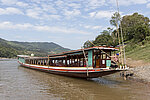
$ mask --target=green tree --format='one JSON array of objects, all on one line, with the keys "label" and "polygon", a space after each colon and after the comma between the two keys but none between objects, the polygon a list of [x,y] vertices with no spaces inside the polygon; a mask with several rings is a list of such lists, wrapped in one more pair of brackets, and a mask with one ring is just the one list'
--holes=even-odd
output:
[{"label": "green tree", "polygon": [[136,13],[132,14],[134,15],[127,15],[123,17],[121,23],[123,31],[123,34],[126,40],[127,41],[133,39],[142,41],[142,39],[143,41],[145,37],[150,34],[149,29],[149,23],[150,21],[148,17],[144,17],[143,15]]},{"label": "green tree", "polygon": [[[83,46],[84,48],[92,47],[94,45],[92,44],[93,43],[93,41],[90,41],[89,40],[84,43],[84,46]],[[92,43],[91,42],[92,42]]]},{"label": "green tree", "polygon": [[112,41],[113,43],[112,39],[113,40],[109,33],[109,31],[105,30],[102,32],[101,33],[101,34],[97,36],[95,40],[94,39],[93,43],[98,46],[101,45],[107,45],[108,46],[113,45]]},{"label": "green tree", "polygon": [[115,12],[112,16],[110,22],[110,23],[112,26],[116,26],[119,25],[119,21],[122,20],[119,18],[121,18],[119,13],[117,12]]}]

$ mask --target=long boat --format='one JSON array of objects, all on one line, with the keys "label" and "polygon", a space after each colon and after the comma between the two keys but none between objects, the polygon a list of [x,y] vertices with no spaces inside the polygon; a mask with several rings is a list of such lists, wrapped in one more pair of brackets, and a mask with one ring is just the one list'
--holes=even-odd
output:
[{"label": "long boat", "polygon": [[107,75],[112,74],[117,72],[127,70],[123,67],[120,67],[118,63],[112,58],[112,55],[115,55],[116,51],[118,51],[118,49],[113,47],[99,46],[93,46],[95,47],[86,48],[75,50],[69,51],[51,55],[49,55],[46,57],[38,57],[23,55],[17,55],[18,59],[18,62],[23,66],[29,68],[47,72],[54,74],[62,75],[67,76],[79,78],[94,78],[101,77]]}]

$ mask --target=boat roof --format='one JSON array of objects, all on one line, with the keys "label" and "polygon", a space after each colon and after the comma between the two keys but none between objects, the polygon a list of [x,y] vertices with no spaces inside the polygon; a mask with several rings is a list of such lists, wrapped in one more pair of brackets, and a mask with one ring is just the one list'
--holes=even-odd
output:
[{"label": "boat roof", "polygon": [[17,57],[21,57],[26,58],[31,57],[27,55],[17,55]]},{"label": "boat roof", "polygon": [[25,55],[18,55],[16,56],[28,59],[48,59],[48,57],[38,57]]},{"label": "boat roof", "polygon": [[118,51],[119,49],[113,47],[99,46],[95,46],[93,47],[86,48],[75,50],[73,50],[69,51],[56,54],[48,55],[50,57],[58,56],[67,55],[77,55],[82,53],[83,51],[84,49],[84,51],[93,50],[99,50],[97,49],[102,50],[107,50],[114,51]]}]

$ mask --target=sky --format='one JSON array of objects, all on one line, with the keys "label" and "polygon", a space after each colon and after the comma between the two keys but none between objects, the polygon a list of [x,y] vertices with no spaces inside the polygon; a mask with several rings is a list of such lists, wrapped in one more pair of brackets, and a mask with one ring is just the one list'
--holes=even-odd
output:
[{"label": "sky", "polygon": [[[109,22],[113,13],[117,10],[116,4],[116,0],[0,0],[0,38],[2,38],[10,41],[33,42],[53,42],[58,44],[64,47],[72,49],[78,49],[82,47],[85,41],[89,40],[93,40],[97,37],[96,36],[100,35],[103,30],[107,29],[107,27],[112,27]],[[150,0],[117,0],[119,1],[119,5],[120,13],[122,16],[126,15],[130,15],[136,12],[150,18]]]}]

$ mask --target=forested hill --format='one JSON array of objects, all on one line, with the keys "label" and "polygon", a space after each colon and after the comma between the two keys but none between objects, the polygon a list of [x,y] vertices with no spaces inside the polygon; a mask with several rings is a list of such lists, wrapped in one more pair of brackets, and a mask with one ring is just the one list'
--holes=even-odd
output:
[{"label": "forested hill", "polygon": [[36,57],[37,56],[47,56],[49,54],[58,53],[66,51],[69,51],[70,49],[65,48],[55,43],[51,42],[24,42],[12,41],[8,41],[0,38],[0,57],[4,57],[9,58],[16,57],[16,55],[24,54],[29,55],[32,53],[34,53]]}]

